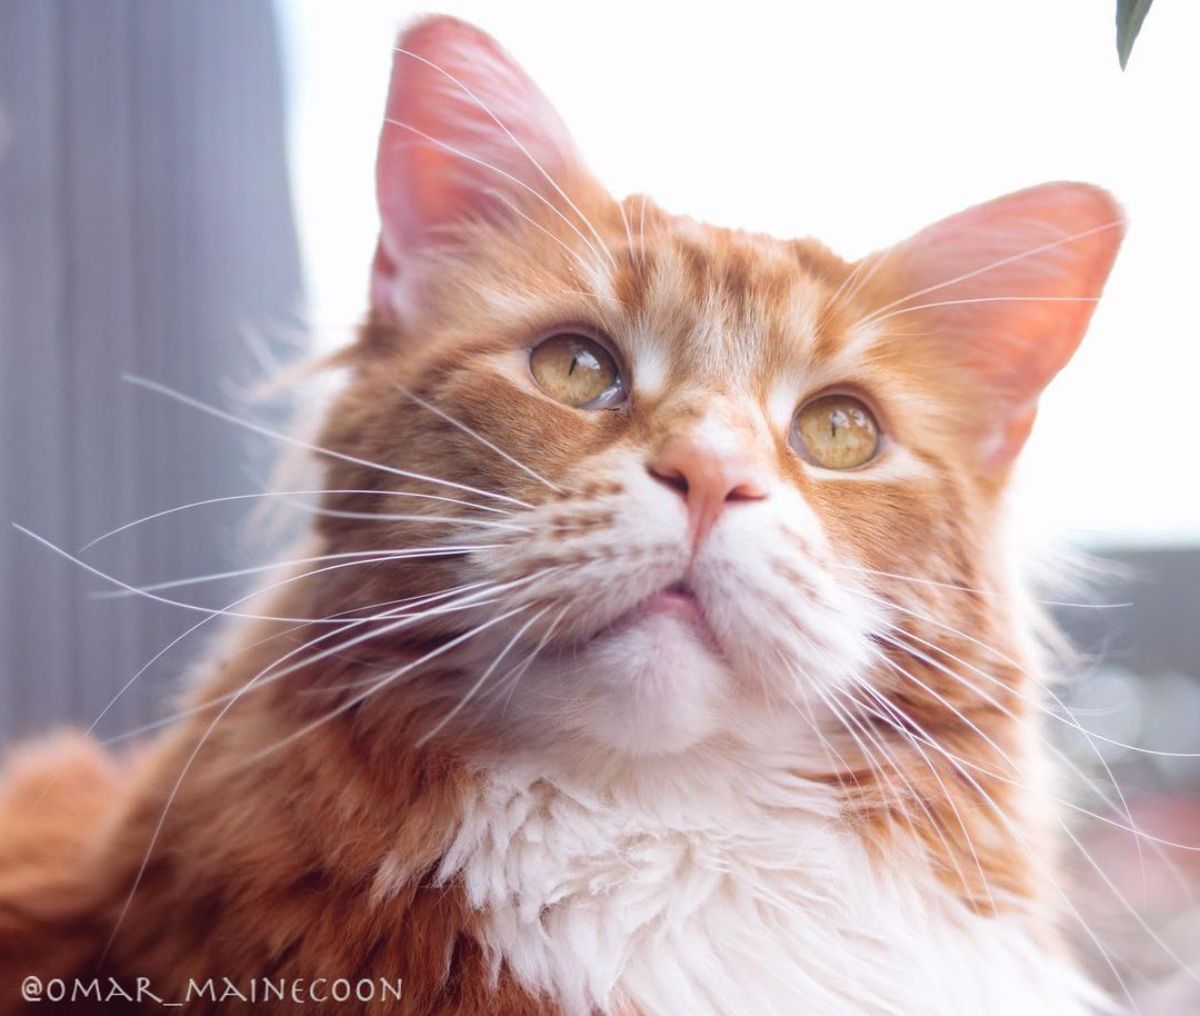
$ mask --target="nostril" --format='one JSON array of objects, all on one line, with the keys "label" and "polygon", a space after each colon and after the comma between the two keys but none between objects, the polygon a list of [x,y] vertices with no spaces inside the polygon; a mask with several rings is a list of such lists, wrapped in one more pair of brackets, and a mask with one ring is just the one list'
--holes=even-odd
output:
[{"label": "nostril", "polygon": [[746,501],[761,500],[767,497],[767,491],[765,487],[757,483],[751,482],[746,482],[735,485],[728,490],[725,497],[725,501]]},{"label": "nostril", "polygon": [[676,470],[660,470],[651,465],[646,467],[651,476],[658,481],[686,498],[689,492],[689,483],[685,474]]}]

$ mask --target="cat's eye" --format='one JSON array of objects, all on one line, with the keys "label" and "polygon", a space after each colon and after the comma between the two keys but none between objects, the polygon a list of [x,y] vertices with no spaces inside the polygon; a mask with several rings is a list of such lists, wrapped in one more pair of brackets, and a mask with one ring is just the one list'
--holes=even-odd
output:
[{"label": "cat's eye", "polygon": [[554,399],[576,408],[591,409],[610,408],[623,402],[626,394],[625,384],[615,358],[599,341],[583,334],[564,332],[547,337],[530,351],[530,369],[534,378],[543,390]]},{"label": "cat's eye", "polygon": [[805,459],[823,468],[845,470],[865,465],[877,455],[881,441],[879,427],[871,411],[861,400],[847,394],[827,394],[804,404],[793,418],[791,440],[793,448]]}]

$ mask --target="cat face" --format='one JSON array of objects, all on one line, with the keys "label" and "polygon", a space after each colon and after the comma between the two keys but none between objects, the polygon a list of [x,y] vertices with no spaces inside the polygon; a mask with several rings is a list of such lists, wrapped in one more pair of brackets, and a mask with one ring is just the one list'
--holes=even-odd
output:
[{"label": "cat face", "polygon": [[[409,599],[426,612],[394,634],[410,653],[437,654],[403,679],[425,699],[436,731],[466,726],[640,754],[674,754],[716,737],[752,738],[781,724],[803,739],[865,713],[877,729],[956,725],[1020,683],[1011,659],[981,658],[980,644],[1019,653],[1020,629],[1003,560],[999,506],[1009,468],[1031,424],[1038,393],[1077,346],[1119,244],[1120,214],[1105,193],[1080,184],[1045,185],[966,211],[855,265],[813,243],[748,235],[669,215],[641,197],[613,201],[588,174],[546,99],[488,36],[451,19],[429,19],[400,38],[381,143],[378,181],[383,228],[372,276],[372,315],[352,356],[352,379],[329,417],[321,443],[334,451],[320,529],[335,552],[429,547],[431,556],[331,575],[321,593],[330,612]],[[960,664],[985,668],[995,687],[964,678]],[[335,492],[389,490],[395,498]]]}]

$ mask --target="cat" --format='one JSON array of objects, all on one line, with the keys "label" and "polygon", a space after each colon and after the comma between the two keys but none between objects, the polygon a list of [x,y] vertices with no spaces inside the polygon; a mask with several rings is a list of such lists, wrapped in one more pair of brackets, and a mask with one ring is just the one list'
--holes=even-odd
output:
[{"label": "cat", "polygon": [[[640,195],[617,202],[591,176],[549,100],[489,35],[449,17],[413,23],[397,42],[376,171],[382,230],[370,273],[370,310],[355,343],[334,358],[347,375],[312,446],[327,490],[287,573],[262,590],[197,672],[179,718],[131,756],[111,757],[79,734],[22,747],[9,761],[0,792],[0,1012],[17,1011],[20,979],[94,977],[199,1011],[297,1011],[295,999],[246,1002],[255,980],[324,985],[302,1007],[428,1016],[701,1016],[1079,1014],[1108,1011],[1067,948],[1073,910],[1055,863],[1059,821],[1044,792],[1053,778],[1038,719],[1049,668],[1037,634],[1042,622],[1014,564],[1004,525],[1007,485],[1042,391],[1079,345],[1123,237],[1123,214],[1107,192],[1081,183],[1047,183],[965,210],[854,264],[814,242],[745,234],[670,214]],[[373,997],[336,1001],[326,988],[371,979]]]}]

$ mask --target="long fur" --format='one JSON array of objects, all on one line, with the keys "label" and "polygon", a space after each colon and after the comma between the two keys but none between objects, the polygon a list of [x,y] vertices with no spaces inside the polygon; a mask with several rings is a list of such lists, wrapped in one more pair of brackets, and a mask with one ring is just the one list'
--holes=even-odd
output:
[{"label": "long fur", "polygon": [[[590,177],[545,99],[489,38],[451,19],[430,19],[401,37],[381,147],[382,240],[372,275],[372,309],[356,345],[337,358],[349,375],[316,438],[298,442],[323,466],[325,490],[306,540],[253,600],[233,605],[225,639],[200,668],[175,723],[119,772],[89,742],[68,739],[13,759],[0,785],[0,962],[5,991],[24,973],[140,979],[190,1012],[222,1011],[191,988],[197,981],[369,977],[403,980],[403,999],[363,1002],[361,1010],[421,1016],[604,1016],[1084,1015],[1106,1004],[1077,971],[1063,934],[1074,913],[1058,869],[1053,755],[1040,729],[1049,674],[1036,638],[1037,614],[1012,563],[1004,528],[1007,479],[1042,388],[1076,348],[1117,247],[1121,216],[1105,193],[1083,185],[1047,185],[968,211],[856,265],[809,241],[781,241],[672,217],[641,196],[615,202]],[[539,387],[529,370],[530,347],[564,330],[606,344],[630,397],[612,409],[573,408]],[[823,391],[860,399],[885,434],[876,459],[857,470],[819,468],[797,448],[792,415]],[[665,447],[684,438],[714,476],[732,463],[755,481],[698,530],[686,483],[655,466]],[[701,623],[645,607],[682,583]]]}]

